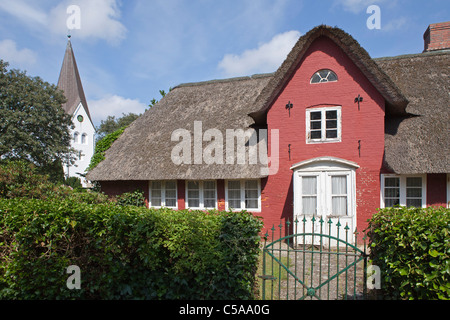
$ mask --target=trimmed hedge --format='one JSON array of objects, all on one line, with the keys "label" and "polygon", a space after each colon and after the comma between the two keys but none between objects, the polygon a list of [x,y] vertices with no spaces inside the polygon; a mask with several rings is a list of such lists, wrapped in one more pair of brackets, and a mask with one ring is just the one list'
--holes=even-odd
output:
[{"label": "trimmed hedge", "polygon": [[[232,212],[174,211],[167,209],[155,210],[132,206],[118,206],[112,203],[96,204],[82,203],[74,199],[52,200],[0,199],[0,298],[5,299],[253,299],[262,221],[247,212]],[[77,265],[81,271],[81,290],[69,290],[65,284],[70,275],[65,272],[70,265]]]},{"label": "trimmed hedge", "polygon": [[414,208],[396,207],[379,210],[369,221],[370,255],[374,265],[381,267],[381,287],[384,298],[397,299],[450,299],[450,209],[442,208]]}]

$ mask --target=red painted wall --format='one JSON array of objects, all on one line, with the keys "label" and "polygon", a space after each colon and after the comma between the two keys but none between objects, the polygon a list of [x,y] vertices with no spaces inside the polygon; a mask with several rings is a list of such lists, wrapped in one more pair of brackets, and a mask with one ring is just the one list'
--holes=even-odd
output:
[{"label": "red painted wall", "polygon": [[426,194],[427,206],[442,206],[447,207],[447,196],[446,192],[447,176],[446,174],[427,174],[427,187]]},{"label": "red painted wall", "polygon": [[[333,41],[323,36],[312,43],[301,62],[297,70],[271,107],[267,115],[268,129],[279,129],[280,141],[280,163],[278,173],[268,177],[262,194],[262,214],[266,228],[279,225],[280,221],[289,218],[292,222],[293,210],[293,173],[290,167],[299,162],[309,159],[324,156],[332,156],[356,162],[360,167],[356,172],[356,196],[357,226],[359,231],[366,227],[366,221],[380,205],[380,173],[384,150],[384,99],[359,69]],[[335,143],[306,144],[306,109],[313,106],[328,106],[341,106],[342,118],[342,141]],[[332,69],[337,75],[339,81],[319,84],[310,84],[311,76],[320,69]],[[364,99],[360,106],[360,111],[354,100],[360,94]],[[290,116],[285,107],[289,100],[293,105]],[[289,161],[288,145],[291,144],[291,158]],[[361,140],[361,150],[359,155],[358,140]]]}]

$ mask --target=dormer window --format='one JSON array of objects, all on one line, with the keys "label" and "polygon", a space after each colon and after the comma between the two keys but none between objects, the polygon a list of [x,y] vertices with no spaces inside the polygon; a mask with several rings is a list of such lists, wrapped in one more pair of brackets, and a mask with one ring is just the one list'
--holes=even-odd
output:
[{"label": "dormer window", "polygon": [[312,76],[310,83],[312,84],[330,82],[334,82],[338,80],[338,78],[336,74],[331,70],[327,69],[323,69],[318,71]]}]

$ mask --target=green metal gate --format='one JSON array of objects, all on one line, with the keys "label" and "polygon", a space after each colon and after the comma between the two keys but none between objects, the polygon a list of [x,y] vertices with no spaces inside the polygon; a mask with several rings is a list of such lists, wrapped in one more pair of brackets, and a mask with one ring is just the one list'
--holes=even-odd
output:
[{"label": "green metal gate", "polygon": [[[309,221],[304,215],[302,220],[295,219],[293,226],[288,220],[285,227],[286,236],[282,237],[283,226],[280,222],[278,229],[273,226],[271,230],[271,242],[267,243],[269,232],[266,233],[263,251],[263,268],[261,292],[263,300],[288,300],[321,299],[327,300],[338,299],[364,299],[367,293],[366,280],[367,258],[365,242],[365,237],[361,248],[357,243],[357,232],[349,232],[349,226],[342,227],[339,220],[329,218],[326,222],[321,218],[313,216]],[[307,223],[311,223],[313,228],[307,228]],[[289,234],[292,226],[294,233]],[[306,230],[313,232],[304,232]]]}]

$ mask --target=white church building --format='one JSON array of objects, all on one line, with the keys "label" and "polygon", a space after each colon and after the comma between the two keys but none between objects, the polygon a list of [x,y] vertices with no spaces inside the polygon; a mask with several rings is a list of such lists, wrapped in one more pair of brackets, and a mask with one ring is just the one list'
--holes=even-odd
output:
[{"label": "white church building", "polygon": [[69,37],[61,70],[57,86],[63,91],[67,99],[66,103],[62,105],[65,112],[71,115],[74,128],[71,132],[72,138],[72,146],[77,152],[75,162],[71,165],[63,164],[65,177],[77,177],[81,179],[83,187],[88,187],[89,183],[84,177],[86,169],[89,165],[92,157],[94,153],[95,141],[94,137],[95,133],[95,128],[92,121],[84,92],[78,69],[73,51],[71,42]]}]

